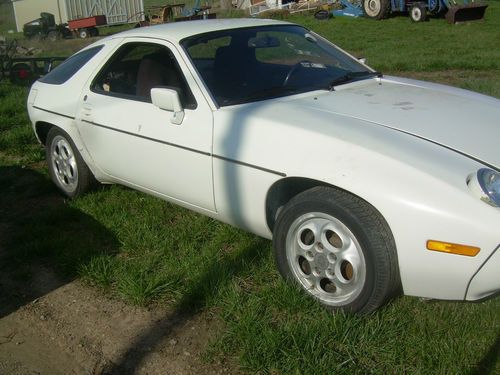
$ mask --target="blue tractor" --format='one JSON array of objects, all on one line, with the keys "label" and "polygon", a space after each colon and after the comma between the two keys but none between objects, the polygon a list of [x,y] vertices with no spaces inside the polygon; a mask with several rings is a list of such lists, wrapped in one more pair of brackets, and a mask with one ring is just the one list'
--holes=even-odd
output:
[{"label": "blue tractor", "polygon": [[319,19],[327,19],[330,15],[355,17],[366,16],[377,20],[388,18],[391,13],[398,12],[407,12],[413,22],[421,22],[426,20],[428,15],[434,15],[443,14],[449,23],[456,23],[483,19],[487,6],[484,2],[471,0],[337,0],[342,9],[335,9],[329,13],[327,10],[322,9],[315,14],[315,17]]},{"label": "blue tractor", "polygon": [[362,0],[360,6],[367,17],[375,19],[382,19],[386,18],[393,12],[408,12],[412,21],[417,22],[421,22],[426,20],[428,15],[444,14],[448,22],[453,23],[483,19],[487,5],[481,2],[476,2],[473,0],[382,0]]}]

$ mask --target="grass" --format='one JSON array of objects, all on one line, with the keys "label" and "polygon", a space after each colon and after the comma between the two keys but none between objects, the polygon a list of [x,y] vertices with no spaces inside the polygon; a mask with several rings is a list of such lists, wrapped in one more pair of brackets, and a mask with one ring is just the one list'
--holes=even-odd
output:
[{"label": "grass", "polygon": [[[425,302],[409,297],[400,298],[380,311],[368,317],[329,313],[280,279],[273,262],[270,243],[255,236],[140,193],[117,186],[107,187],[73,201],[61,201],[47,176],[43,151],[36,145],[25,110],[27,89],[4,83],[0,86],[0,223],[14,228],[3,242],[10,251],[0,262],[0,270],[14,269],[25,278],[25,265],[37,262],[49,264],[67,279],[78,277],[112,295],[136,305],[158,305],[189,311],[209,311],[220,316],[225,323],[224,329],[207,352],[207,360],[223,360],[235,356],[240,365],[251,373],[274,374],[476,374],[499,373],[499,299],[477,304],[441,302]],[[442,82],[500,97],[500,2],[491,2],[485,22],[453,26],[440,19],[421,24],[413,24],[405,17],[396,17],[380,22],[363,19],[337,18],[323,23],[305,16],[294,16],[289,19],[307,26],[339,44],[353,54],[366,57],[372,66],[384,72]],[[77,42],[67,40],[54,45],[45,45],[46,53],[65,50],[72,53],[81,46]]]}]

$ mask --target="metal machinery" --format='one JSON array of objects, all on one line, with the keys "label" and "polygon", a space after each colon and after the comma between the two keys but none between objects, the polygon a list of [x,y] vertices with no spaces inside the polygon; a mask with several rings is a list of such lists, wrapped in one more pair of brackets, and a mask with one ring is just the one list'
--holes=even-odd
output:
[{"label": "metal machinery", "polygon": [[97,15],[93,16],[84,18],[76,19],[68,21],[68,29],[76,35],[81,38],[93,37],[99,35],[99,30],[96,26],[102,26],[107,25],[106,15]]},{"label": "metal machinery", "polygon": [[[362,6],[365,16],[376,19],[383,19],[388,17],[391,12],[408,12],[412,21],[417,22],[421,22],[426,20],[428,14],[434,15],[446,13],[445,17],[449,23],[455,23],[483,19],[487,5],[481,2],[476,2],[473,0],[382,0],[362,0]],[[348,0],[341,0],[342,2]]]},{"label": "metal machinery", "polygon": [[22,56],[16,57],[16,52],[18,48],[16,39],[5,42],[0,42],[0,81],[8,78],[13,84],[23,84],[27,85],[51,71],[56,66],[66,59],[66,57],[30,57]]},{"label": "metal machinery", "polygon": [[161,6],[151,6],[145,9],[144,16],[144,21],[139,22],[135,27],[140,27],[172,22],[201,19],[211,19],[216,18],[216,13],[210,13],[211,6],[207,5],[201,5],[201,0],[196,0],[196,1],[193,7],[186,7],[184,3],[172,4],[168,4]]},{"label": "metal machinery", "polygon": [[[428,15],[433,15],[444,14],[449,23],[455,23],[483,19],[487,5],[482,2],[476,2],[473,0],[373,0],[338,0],[342,9],[336,9],[329,11],[333,16],[342,16],[359,17],[365,15],[370,18],[377,19],[383,19],[389,17],[390,14],[396,12],[407,12],[413,22],[421,22],[426,20]],[[328,18],[329,13],[324,8],[315,14],[315,18],[322,19]]]},{"label": "metal machinery", "polygon": [[56,24],[55,19],[53,14],[45,12],[42,12],[39,18],[24,24],[23,29],[23,34],[28,38],[46,38],[52,41],[54,41],[62,37],[67,36],[68,32],[64,24]]}]

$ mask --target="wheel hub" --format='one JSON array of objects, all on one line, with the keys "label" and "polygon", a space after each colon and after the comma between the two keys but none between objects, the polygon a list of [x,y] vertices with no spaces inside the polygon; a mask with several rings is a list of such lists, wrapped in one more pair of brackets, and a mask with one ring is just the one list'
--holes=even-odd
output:
[{"label": "wheel hub", "polygon": [[78,181],[78,172],[76,158],[70,145],[65,138],[58,136],[53,139],[51,145],[52,165],[52,169],[57,180],[63,189],[68,192],[72,192],[76,189]]},{"label": "wheel hub", "polygon": [[330,215],[318,212],[303,215],[296,219],[292,224],[287,235],[286,244],[287,260],[295,277],[307,292],[320,299],[323,303],[333,306],[342,306],[352,301],[361,293],[365,282],[366,266],[364,256],[361,247],[353,233],[341,221]]},{"label": "wheel hub", "polygon": [[329,264],[327,257],[323,254],[317,254],[314,259],[314,262],[318,268],[322,271],[326,270],[328,268]]}]

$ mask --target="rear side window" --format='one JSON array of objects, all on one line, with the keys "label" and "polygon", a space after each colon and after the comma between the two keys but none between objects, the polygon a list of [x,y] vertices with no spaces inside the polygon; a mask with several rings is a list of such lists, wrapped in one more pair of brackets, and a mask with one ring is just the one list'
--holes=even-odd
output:
[{"label": "rear side window", "polygon": [[62,84],[68,80],[77,72],[103,48],[103,44],[80,52],[72,56],[66,60],[49,73],[39,80],[41,82],[51,84]]}]

